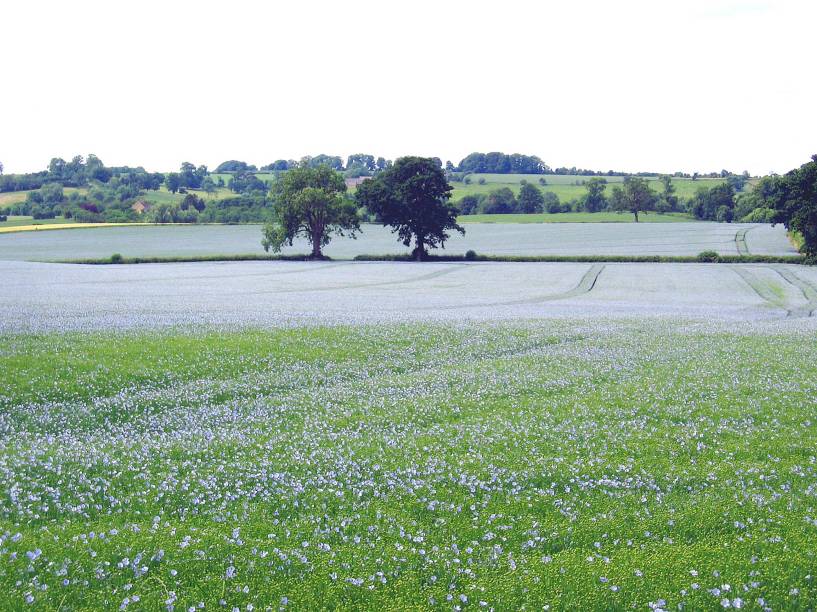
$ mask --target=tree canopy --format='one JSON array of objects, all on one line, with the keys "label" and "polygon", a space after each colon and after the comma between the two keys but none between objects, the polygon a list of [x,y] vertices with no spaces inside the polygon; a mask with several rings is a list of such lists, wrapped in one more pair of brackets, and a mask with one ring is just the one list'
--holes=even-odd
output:
[{"label": "tree canopy", "polygon": [[456,223],[458,209],[449,202],[452,190],[437,159],[410,156],[397,159],[391,167],[382,171],[374,178],[359,185],[356,195],[359,203],[367,208],[383,225],[391,227],[405,246],[410,246],[414,240],[413,257],[420,260],[427,257],[427,247],[444,247],[445,241],[449,239],[451,230],[464,234],[465,230]]},{"label": "tree canopy", "polygon": [[656,197],[656,193],[650,188],[646,179],[639,177],[629,176],[624,179],[622,189],[617,186],[613,190],[613,194],[611,201],[612,209],[626,211],[634,213],[635,221],[639,222],[639,213],[655,209]]},{"label": "tree canopy", "polygon": [[253,172],[257,170],[255,165],[247,164],[246,162],[237,160],[228,160],[218,165],[215,170],[216,173],[235,172]]},{"label": "tree canopy", "polygon": [[551,169],[537,156],[525,155],[516,153],[509,155],[499,152],[480,153],[474,152],[465,157],[459,164],[459,170],[463,172],[508,174],[509,173],[534,174],[542,174],[547,172]]},{"label": "tree canopy", "polygon": [[766,185],[767,191],[764,198],[769,208],[774,209],[773,222],[782,223],[789,229],[797,232],[803,237],[803,245],[802,249],[808,256],[813,257],[817,256],[817,155],[813,155],[810,162],[780,177],[775,177]]},{"label": "tree canopy", "polygon": [[599,212],[603,210],[609,205],[605,193],[607,182],[605,178],[594,177],[586,181],[585,185],[587,192],[583,198],[582,204],[584,209],[588,212]]},{"label": "tree canopy", "polygon": [[356,204],[343,196],[346,186],[342,177],[333,169],[325,165],[314,167],[302,167],[291,169],[275,182],[273,188],[275,221],[264,226],[262,244],[265,250],[279,252],[284,245],[292,245],[295,237],[304,236],[312,246],[311,258],[323,259],[322,248],[329,243],[333,234],[354,236],[360,225]]}]

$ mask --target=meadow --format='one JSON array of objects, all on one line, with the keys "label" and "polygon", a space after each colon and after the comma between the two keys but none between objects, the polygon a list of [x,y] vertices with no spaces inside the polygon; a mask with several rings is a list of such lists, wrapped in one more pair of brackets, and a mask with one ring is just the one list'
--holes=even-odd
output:
[{"label": "meadow", "polygon": [[[12,205],[26,201],[27,195],[31,190],[26,191],[3,192],[0,192],[0,211]],[[80,188],[66,187],[62,190],[66,196],[74,192],[87,193],[87,188]]]},{"label": "meadow", "polygon": [[0,607],[67,610],[122,609],[541,609],[811,608],[817,599],[813,577],[817,513],[814,502],[816,429],[811,412],[817,387],[817,344],[801,342],[804,328],[766,328],[759,324],[695,325],[681,319],[634,321],[536,321],[483,325],[433,323],[228,330],[5,334],[0,362],[4,383],[0,399],[0,521]]}]

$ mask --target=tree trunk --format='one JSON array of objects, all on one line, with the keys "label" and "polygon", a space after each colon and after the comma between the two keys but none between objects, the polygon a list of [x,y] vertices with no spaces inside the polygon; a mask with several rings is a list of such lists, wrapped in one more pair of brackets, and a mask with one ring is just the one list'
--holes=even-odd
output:
[{"label": "tree trunk", "polygon": [[639,222],[638,211],[639,210],[635,210],[634,213],[635,218],[635,222],[637,223]]},{"label": "tree trunk", "polygon": [[418,261],[424,261],[426,254],[424,246],[424,242],[422,238],[418,236],[416,239],[416,245],[415,249],[413,253],[414,258]]},{"label": "tree trunk", "polygon": [[321,243],[322,231],[319,229],[314,229],[311,234],[312,252],[310,256],[311,259],[323,259],[324,257],[321,251]]}]

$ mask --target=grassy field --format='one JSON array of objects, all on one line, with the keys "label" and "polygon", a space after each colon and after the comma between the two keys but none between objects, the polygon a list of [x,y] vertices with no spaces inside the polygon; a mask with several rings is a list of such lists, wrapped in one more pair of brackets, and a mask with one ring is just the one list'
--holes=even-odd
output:
[{"label": "grassy field", "polygon": [[[599,213],[560,213],[520,214],[488,214],[466,215],[458,217],[458,223],[626,223],[635,222],[632,213],[614,212],[601,212]],[[654,213],[639,213],[639,222],[656,223],[689,222],[695,220],[689,215],[678,213],[660,214]]]},{"label": "grassy field", "polygon": [[[454,190],[451,200],[456,201],[466,195],[479,194],[486,194],[498,188],[507,187],[518,194],[522,180],[532,183],[543,190],[555,193],[563,203],[574,199],[578,199],[587,193],[583,183],[593,177],[566,175],[483,174],[471,174],[470,178],[472,182],[467,185],[461,182],[452,183]],[[694,181],[690,179],[673,178],[672,182],[676,188],[676,195],[683,199],[691,197],[700,186],[711,187],[722,183],[723,179],[698,179]],[[615,177],[602,177],[609,182],[605,193],[610,194],[612,186],[623,181],[623,177],[619,176]],[[650,186],[657,191],[663,190],[660,181],[657,177],[649,181]],[[538,183],[540,178],[544,178],[548,184],[543,186]],[[484,186],[477,183],[481,177],[485,179]]]},{"label": "grassy field", "polygon": [[[14,192],[4,192],[0,193],[0,210],[8,207],[14,204],[24,202],[26,199],[29,191],[16,191]],[[82,188],[65,187],[63,191],[66,196],[74,192],[86,193],[88,189]]]},{"label": "grassy field", "polygon": [[809,609],[817,598],[813,545],[817,527],[814,497],[816,429],[806,408],[817,394],[817,346],[793,332],[681,331],[674,322],[636,322],[620,325],[555,323],[505,325],[339,327],[236,332],[13,335],[2,337],[0,413],[2,556],[0,607],[45,609],[278,608],[415,609],[419,608],[578,609],[767,607]]},{"label": "grassy field", "polygon": [[62,217],[57,217],[53,219],[41,219],[35,220],[30,216],[8,216],[7,220],[3,222],[0,222],[0,231],[4,228],[13,228],[27,226],[54,225],[60,225],[72,223],[73,219],[66,219]]},{"label": "grassy field", "polygon": [[[182,193],[170,193],[165,186],[161,186],[160,189],[155,191],[151,190],[145,191],[141,199],[154,204],[174,204],[180,202],[186,195]],[[202,190],[198,190],[190,189],[189,192],[209,201],[232,197],[236,195],[227,188],[219,188],[212,195]]]}]

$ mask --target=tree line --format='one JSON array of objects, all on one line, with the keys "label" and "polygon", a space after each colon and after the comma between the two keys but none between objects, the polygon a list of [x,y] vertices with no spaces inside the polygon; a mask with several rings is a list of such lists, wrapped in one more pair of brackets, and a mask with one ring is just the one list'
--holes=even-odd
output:
[{"label": "tree line", "polygon": [[[508,187],[497,188],[487,193],[466,195],[457,202],[462,214],[553,213],[578,212],[626,211],[634,213],[637,222],[639,212],[669,213],[674,212],[687,213],[700,220],[731,222],[735,220],[751,222],[771,222],[771,213],[757,196],[758,188],[746,193],[737,193],[747,185],[744,177],[727,176],[724,183],[710,187],[700,186],[693,197],[683,200],[677,195],[672,176],[666,175],[659,177],[660,189],[654,190],[644,176],[625,176],[621,183],[611,184],[603,177],[593,177],[583,182],[586,191],[583,196],[563,203],[555,192],[543,191],[523,178],[518,196]],[[767,184],[770,178],[766,177],[760,181],[761,186]],[[539,179],[540,185],[546,185],[548,181],[543,177]],[[608,196],[607,188],[612,185]]]}]

